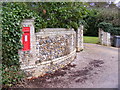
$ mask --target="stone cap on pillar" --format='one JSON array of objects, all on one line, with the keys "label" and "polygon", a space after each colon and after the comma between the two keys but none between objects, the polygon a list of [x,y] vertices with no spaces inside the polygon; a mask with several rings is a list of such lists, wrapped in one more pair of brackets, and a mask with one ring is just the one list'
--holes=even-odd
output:
[{"label": "stone cap on pillar", "polygon": [[36,19],[33,18],[31,19],[24,19],[21,24],[23,25],[21,26],[27,26],[32,24],[33,25],[34,24],[34,20]]},{"label": "stone cap on pillar", "polygon": [[79,28],[82,29],[85,27],[82,25],[81,24]]},{"label": "stone cap on pillar", "polygon": [[34,22],[35,19],[33,18],[31,19],[24,19],[23,22],[29,22],[27,21],[31,22]]}]

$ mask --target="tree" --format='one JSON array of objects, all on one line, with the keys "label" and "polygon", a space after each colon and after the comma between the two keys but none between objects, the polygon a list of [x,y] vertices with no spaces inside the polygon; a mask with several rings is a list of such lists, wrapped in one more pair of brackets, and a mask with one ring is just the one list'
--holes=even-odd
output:
[{"label": "tree", "polygon": [[[41,18],[44,21],[41,23],[44,23],[44,27],[53,28],[72,28],[77,29],[79,27],[81,19],[82,20],[88,13],[90,11],[85,8],[87,7],[84,7],[84,4],[80,2],[40,2],[38,3],[25,3],[27,4],[29,9],[34,10],[35,10],[36,14],[37,12],[38,14]],[[37,18],[36,22],[37,21],[38,24],[39,22],[39,26],[40,24],[40,23]],[[41,28],[41,26],[40,26],[37,27]]]}]

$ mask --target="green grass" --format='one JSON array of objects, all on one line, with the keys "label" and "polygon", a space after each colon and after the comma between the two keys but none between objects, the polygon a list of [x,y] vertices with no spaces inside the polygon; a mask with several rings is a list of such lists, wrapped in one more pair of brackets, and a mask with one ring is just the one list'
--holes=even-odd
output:
[{"label": "green grass", "polygon": [[99,41],[98,37],[88,36],[84,36],[83,39],[84,39],[84,43],[89,43],[98,44],[99,42]]}]

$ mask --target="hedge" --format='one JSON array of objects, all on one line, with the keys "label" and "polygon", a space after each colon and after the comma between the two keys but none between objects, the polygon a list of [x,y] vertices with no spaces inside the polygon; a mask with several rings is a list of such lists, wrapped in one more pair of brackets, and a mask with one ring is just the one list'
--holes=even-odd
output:
[{"label": "hedge", "polygon": [[98,24],[98,27],[105,31],[106,32],[108,32],[112,34],[113,35],[120,35],[120,27],[115,27],[110,23],[102,22]]}]

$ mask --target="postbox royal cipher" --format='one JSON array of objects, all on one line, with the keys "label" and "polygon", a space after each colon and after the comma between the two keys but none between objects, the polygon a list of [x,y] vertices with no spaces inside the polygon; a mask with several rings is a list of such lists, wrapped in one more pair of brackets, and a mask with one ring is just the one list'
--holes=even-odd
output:
[{"label": "postbox royal cipher", "polygon": [[23,33],[22,38],[22,42],[23,46],[22,51],[29,51],[30,49],[30,27],[23,27],[22,29]]}]

